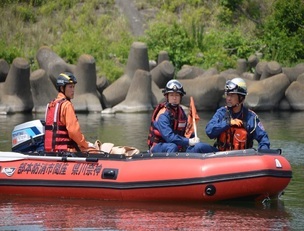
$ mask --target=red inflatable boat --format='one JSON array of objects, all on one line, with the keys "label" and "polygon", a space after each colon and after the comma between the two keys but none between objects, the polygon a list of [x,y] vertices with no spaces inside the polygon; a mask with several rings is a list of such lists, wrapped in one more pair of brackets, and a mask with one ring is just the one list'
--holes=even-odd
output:
[{"label": "red inflatable boat", "polygon": [[59,155],[55,153],[24,154],[17,152],[0,152],[0,194],[72,198],[82,198],[108,200],[143,201],[198,201],[207,202],[243,198],[254,200],[262,200],[266,198],[278,198],[289,183],[292,177],[292,172],[290,164],[281,154],[280,150],[269,150],[262,152],[252,149],[243,150],[202,154],[178,153],[141,153],[128,157],[124,155],[106,154],[67,153]]}]

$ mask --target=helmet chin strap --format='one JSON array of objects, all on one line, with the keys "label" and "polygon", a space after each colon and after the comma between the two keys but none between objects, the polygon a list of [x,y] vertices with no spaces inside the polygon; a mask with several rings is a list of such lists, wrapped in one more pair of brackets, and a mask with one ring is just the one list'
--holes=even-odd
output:
[{"label": "helmet chin strap", "polygon": [[239,103],[238,103],[234,105],[226,105],[230,108],[234,108],[239,106],[241,104]]},{"label": "helmet chin strap", "polygon": [[68,97],[67,96],[65,93],[66,88],[65,87],[67,86],[63,86],[63,91],[60,90],[60,92],[64,94],[66,99],[70,101],[71,99]]},{"label": "helmet chin strap", "polygon": [[166,105],[172,108],[176,108],[179,104],[175,104],[169,103],[168,100],[166,104],[168,104]]},{"label": "helmet chin strap", "polygon": [[245,98],[242,98],[242,100],[240,95],[238,95],[239,97],[239,103],[238,103],[234,105],[229,105],[231,106],[227,105],[227,107],[234,109],[233,108],[237,107],[243,102]]},{"label": "helmet chin strap", "polygon": [[168,95],[166,95],[167,106],[168,105],[174,108],[175,108],[180,104],[182,100],[182,96],[179,104],[177,104],[169,103]]}]

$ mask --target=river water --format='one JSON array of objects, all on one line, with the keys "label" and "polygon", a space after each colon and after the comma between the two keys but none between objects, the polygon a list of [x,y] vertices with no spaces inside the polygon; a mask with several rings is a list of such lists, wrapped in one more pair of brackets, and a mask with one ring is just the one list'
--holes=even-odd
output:
[{"label": "river water", "polygon": [[[272,148],[281,148],[285,157],[290,161],[293,169],[293,179],[279,200],[268,203],[258,203],[239,201],[205,204],[179,203],[140,203],[61,199],[33,198],[18,196],[0,196],[0,230],[143,230],[304,230],[304,125],[303,120],[304,112],[259,112],[259,116],[269,134]],[[97,114],[78,114],[82,130],[88,140],[92,142],[99,138],[102,142],[110,142],[120,145],[134,146],[143,151],[147,151],[146,140],[150,121],[151,113],[129,114],[103,115]],[[11,151],[11,133],[15,125],[35,119],[42,119],[44,115],[40,114],[35,115],[29,114],[17,114],[13,115],[0,115],[0,151]],[[207,122],[212,116],[212,112],[199,112],[200,118],[198,129],[198,134],[202,141],[212,144],[214,142],[208,139],[203,131]]]}]

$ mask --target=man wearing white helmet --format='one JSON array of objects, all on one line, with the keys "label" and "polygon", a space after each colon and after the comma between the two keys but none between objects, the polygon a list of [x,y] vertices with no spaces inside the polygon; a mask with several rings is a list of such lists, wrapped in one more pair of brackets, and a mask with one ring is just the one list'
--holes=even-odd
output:
[{"label": "man wearing white helmet", "polygon": [[183,152],[204,153],[213,152],[215,148],[208,144],[202,143],[198,137],[190,138],[191,139],[185,137],[185,133],[187,124],[187,117],[183,109],[180,105],[182,98],[186,93],[183,88],[182,84],[176,80],[171,80],[166,84],[166,88],[162,91],[166,99],[166,102],[159,104],[154,111],[152,117],[151,125],[149,133],[148,141],[148,145],[151,152]]},{"label": "man wearing white helmet", "polygon": [[247,93],[247,89],[245,81],[241,78],[238,77],[227,81],[225,86],[226,106],[218,109],[206,126],[206,134],[211,139],[217,139],[215,146],[219,151],[244,149],[253,147],[253,142],[255,139],[258,143],[258,149],[270,149],[270,143],[268,135],[263,126],[256,113],[246,108],[243,104]]}]

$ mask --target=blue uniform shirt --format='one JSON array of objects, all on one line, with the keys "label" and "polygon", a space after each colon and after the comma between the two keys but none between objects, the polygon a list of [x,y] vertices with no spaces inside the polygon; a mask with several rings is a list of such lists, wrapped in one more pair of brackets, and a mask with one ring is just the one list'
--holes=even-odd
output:
[{"label": "blue uniform shirt", "polygon": [[[238,113],[234,114],[230,108],[229,110],[231,118],[227,115],[227,107],[220,107],[216,112],[212,118],[207,124],[205,129],[207,136],[211,139],[215,139],[219,137],[219,135],[230,127],[230,118],[235,119],[237,118],[243,120],[242,118],[238,118],[242,113]],[[270,149],[270,143],[268,135],[263,126],[257,115],[252,111],[248,110],[246,121],[246,129],[249,135],[249,140],[253,141],[255,139],[258,143],[258,149]],[[244,108],[241,109],[244,110]]]},{"label": "blue uniform shirt", "polygon": [[171,124],[171,119],[170,114],[168,110],[167,109],[164,113],[159,116],[158,120],[154,122],[154,124],[155,128],[159,131],[166,143],[173,143],[179,146],[186,147],[189,145],[189,139],[185,137],[178,134],[174,133],[174,131]]}]

